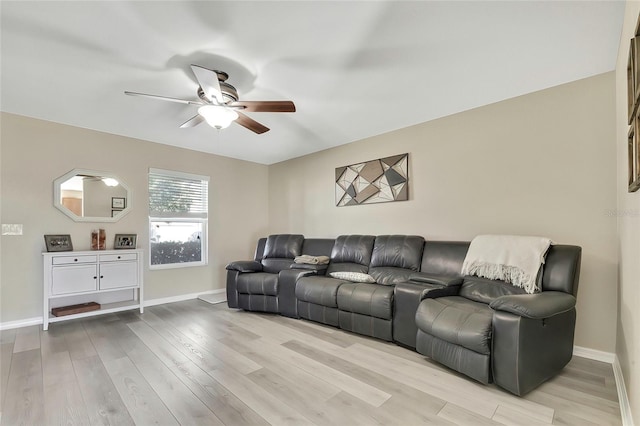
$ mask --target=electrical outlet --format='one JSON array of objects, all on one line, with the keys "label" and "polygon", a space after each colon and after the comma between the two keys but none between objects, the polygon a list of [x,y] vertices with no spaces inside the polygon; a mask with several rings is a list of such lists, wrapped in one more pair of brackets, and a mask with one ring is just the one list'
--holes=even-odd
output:
[{"label": "electrical outlet", "polygon": [[21,224],[2,224],[2,235],[23,235],[23,225]]}]

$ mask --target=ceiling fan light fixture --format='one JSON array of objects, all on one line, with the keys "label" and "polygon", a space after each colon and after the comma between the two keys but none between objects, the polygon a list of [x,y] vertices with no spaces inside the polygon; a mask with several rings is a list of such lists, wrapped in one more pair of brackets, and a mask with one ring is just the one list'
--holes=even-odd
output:
[{"label": "ceiling fan light fixture", "polygon": [[103,178],[102,179],[103,183],[107,186],[111,187],[115,187],[119,185],[119,183],[116,179],[107,177]]},{"label": "ceiling fan light fixture", "polygon": [[198,113],[205,119],[210,126],[219,129],[223,129],[229,126],[232,122],[238,118],[238,113],[227,107],[215,105],[204,105],[198,109]]}]

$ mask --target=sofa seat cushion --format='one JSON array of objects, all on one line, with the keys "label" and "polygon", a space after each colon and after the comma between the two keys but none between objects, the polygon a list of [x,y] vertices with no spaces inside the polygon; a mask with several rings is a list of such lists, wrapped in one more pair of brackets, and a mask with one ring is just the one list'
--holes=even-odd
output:
[{"label": "sofa seat cushion", "polygon": [[394,289],[393,286],[386,286],[377,284],[359,283],[345,283],[338,288],[337,299],[337,303],[339,311],[345,311],[388,320],[392,320],[393,293]]},{"label": "sofa seat cushion", "polygon": [[478,353],[488,355],[490,354],[493,310],[486,304],[472,301],[459,296],[451,296],[432,299],[426,299],[421,302],[416,313],[416,323],[419,329],[428,334],[450,343],[461,346]]},{"label": "sofa seat cushion", "polygon": [[257,273],[253,273],[239,274],[237,281],[237,291],[242,294],[264,295],[277,296],[278,284],[278,275],[274,274],[259,272]]},{"label": "sofa seat cushion", "polygon": [[296,284],[295,295],[298,300],[315,304],[327,307],[337,308],[337,293],[340,286],[348,282],[348,281],[322,276],[314,276],[310,277],[303,277],[298,280]]},{"label": "sofa seat cushion", "polygon": [[459,295],[471,300],[482,303],[489,304],[499,297],[517,294],[527,294],[524,289],[517,287],[500,280],[494,280],[472,276],[465,276],[460,290]]}]

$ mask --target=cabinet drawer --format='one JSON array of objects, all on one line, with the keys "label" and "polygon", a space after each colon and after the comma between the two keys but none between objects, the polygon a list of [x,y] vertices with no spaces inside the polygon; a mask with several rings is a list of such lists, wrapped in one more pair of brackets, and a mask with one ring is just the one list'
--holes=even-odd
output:
[{"label": "cabinet drawer", "polygon": [[137,254],[135,253],[125,253],[121,254],[110,254],[100,255],[100,261],[103,262],[124,261],[128,261],[137,260]]},{"label": "cabinet drawer", "polygon": [[82,255],[80,256],[57,256],[52,258],[52,264],[55,265],[75,264],[88,263],[97,263],[97,256],[93,255]]},{"label": "cabinet drawer", "polygon": [[51,295],[57,295],[73,293],[81,293],[97,290],[97,267],[94,263],[88,265],[66,266],[52,267]]}]

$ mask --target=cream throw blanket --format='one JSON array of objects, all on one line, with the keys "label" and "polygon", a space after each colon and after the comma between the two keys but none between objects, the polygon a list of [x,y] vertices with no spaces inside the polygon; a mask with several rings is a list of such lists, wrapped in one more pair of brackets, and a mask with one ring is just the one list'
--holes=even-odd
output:
[{"label": "cream throw blanket", "polygon": [[319,265],[328,264],[331,259],[327,256],[318,256],[304,255],[294,257],[294,263],[304,264]]},{"label": "cream throw blanket", "polygon": [[523,289],[530,294],[541,290],[537,287],[536,280],[540,265],[544,264],[544,257],[552,241],[547,238],[528,236],[491,235],[479,235],[472,240],[461,270],[463,275],[474,275],[491,279],[499,279]]}]

